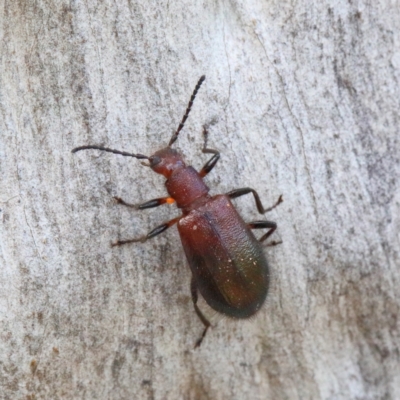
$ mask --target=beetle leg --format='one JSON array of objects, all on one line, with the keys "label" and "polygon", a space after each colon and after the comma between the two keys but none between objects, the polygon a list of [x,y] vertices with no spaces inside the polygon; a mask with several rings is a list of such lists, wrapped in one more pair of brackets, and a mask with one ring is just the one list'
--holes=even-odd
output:
[{"label": "beetle leg", "polygon": [[192,299],[194,306],[195,311],[197,315],[205,327],[205,328],[200,338],[196,341],[195,348],[196,348],[200,346],[207,332],[207,331],[211,325],[210,323],[197,306],[198,296],[196,281],[192,275],[191,284],[191,293]]},{"label": "beetle leg", "polygon": [[[277,228],[277,224],[275,222],[269,221],[253,221],[247,224],[250,229],[265,229],[265,228],[269,229],[259,240],[260,243],[265,241],[268,237],[270,237]],[[274,246],[282,243],[282,241],[273,241],[269,243],[268,242],[267,246]]]},{"label": "beetle leg", "polygon": [[207,148],[208,132],[205,126],[203,127],[204,143],[202,151],[204,153],[210,154],[214,154],[214,155],[203,167],[199,173],[200,176],[203,177],[207,175],[214,167],[220,158],[220,153],[216,150],[211,149]]},{"label": "beetle leg", "polygon": [[121,204],[130,207],[142,210],[143,209],[157,207],[166,203],[171,204],[175,202],[175,200],[171,197],[166,197],[153,199],[141,204],[137,205],[125,202],[124,200],[118,197],[114,197],[118,204]]},{"label": "beetle leg", "polygon": [[236,189],[229,192],[227,194],[231,199],[236,198],[247,194],[251,192],[253,194],[256,204],[259,213],[263,214],[270,211],[276,207],[281,203],[283,202],[283,199],[281,194],[277,201],[273,206],[272,206],[268,208],[264,209],[258,194],[254,189],[248,188],[239,188],[241,189]]},{"label": "beetle leg", "polygon": [[175,218],[155,228],[146,235],[140,238],[127,240],[119,241],[112,243],[111,247],[119,246],[125,244],[140,242],[144,242],[151,238],[152,238],[160,234],[178,222],[182,217],[181,216],[176,218]]}]

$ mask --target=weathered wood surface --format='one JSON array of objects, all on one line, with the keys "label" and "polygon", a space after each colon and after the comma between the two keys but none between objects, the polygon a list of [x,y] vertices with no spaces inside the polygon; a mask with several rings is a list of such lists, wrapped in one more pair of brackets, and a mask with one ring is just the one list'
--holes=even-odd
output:
[{"label": "weathered wood surface", "polygon": [[[354,2],[211,1],[17,1],[1,1],[0,146],[1,187],[0,192],[0,399],[397,399],[400,392],[400,295],[400,147],[399,143],[400,77],[400,9],[398,1]],[[278,222],[282,245],[267,250],[274,282],[267,304],[256,318],[241,323],[213,316],[213,326],[200,349],[192,349],[203,327],[194,314],[189,291],[190,275],[175,228],[148,243],[110,249],[111,240],[138,236],[179,212],[172,205],[137,213],[114,203],[113,194],[132,202],[141,202],[164,194],[163,180],[135,160],[94,151],[71,154],[72,147],[85,144],[102,144],[147,155],[166,144],[181,118],[194,85],[201,74],[208,75],[177,146],[194,166],[201,167],[208,157],[201,154],[201,124],[210,124],[210,145],[222,151],[222,160],[206,180],[216,194],[247,185],[257,189],[266,207],[283,194],[285,202],[267,217]],[[251,197],[235,200],[246,220],[259,219]]]}]

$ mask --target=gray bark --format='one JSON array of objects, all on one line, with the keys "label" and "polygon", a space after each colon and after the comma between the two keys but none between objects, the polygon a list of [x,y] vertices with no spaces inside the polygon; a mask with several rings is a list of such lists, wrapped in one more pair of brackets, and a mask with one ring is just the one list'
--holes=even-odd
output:
[{"label": "gray bark", "polygon": [[[241,0],[171,2],[126,0],[1,1],[0,150],[1,185],[0,194],[0,399],[397,399],[400,392],[400,294],[400,146],[399,142],[400,76],[400,5],[398,1],[342,1],[296,2]],[[93,151],[71,154],[71,148],[86,144],[99,144],[148,155],[166,145],[183,114],[194,86],[203,73],[207,77],[176,146],[197,169],[208,159],[202,152],[202,124],[210,124],[210,146],[220,150],[223,158],[206,180],[214,194],[246,186],[255,187],[267,207],[283,193],[284,203],[266,217],[279,223],[275,237],[284,244],[266,249],[274,282],[266,305],[252,320],[231,321],[205,309],[213,325],[199,350],[192,349],[203,328],[190,302],[190,274],[175,227],[146,243],[110,249],[113,239],[139,237],[160,223],[180,214],[174,205],[138,212],[114,203],[113,195],[134,203],[165,195],[163,179],[134,159]],[[260,219],[250,195],[234,201],[245,220]]]}]

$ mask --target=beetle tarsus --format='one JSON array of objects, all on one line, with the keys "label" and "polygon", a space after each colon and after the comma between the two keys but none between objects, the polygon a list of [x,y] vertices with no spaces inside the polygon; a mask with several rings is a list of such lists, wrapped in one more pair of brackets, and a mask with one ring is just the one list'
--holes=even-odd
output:
[{"label": "beetle tarsus", "polygon": [[195,348],[201,347],[199,346],[201,345],[204,338],[210,326],[206,326],[200,338],[196,341],[194,349]]},{"label": "beetle tarsus", "polygon": [[283,195],[280,195],[276,203],[272,206],[264,210],[264,213],[271,211],[273,209],[283,202]]},{"label": "beetle tarsus", "polygon": [[115,199],[118,204],[125,205],[125,206],[137,209],[140,207],[137,205],[125,202],[124,200],[119,197],[114,196],[113,198]]},{"label": "beetle tarsus", "polygon": [[278,245],[283,243],[281,239],[280,241],[273,241],[269,243],[266,244],[265,247],[270,247]]},{"label": "beetle tarsus", "polygon": [[191,288],[191,294],[194,307],[197,315],[205,327],[205,328],[200,338],[196,341],[195,348],[199,347],[201,344],[208,330],[211,325],[210,323],[204,315],[199,308],[197,304],[198,298],[197,285],[195,280],[193,276],[192,277],[190,290]]},{"label": "beetle tarsus", "polygon": [[119,240],[116,242],[111,243],[111,247],[115,247],[120,246],[126,244],[135,243],[139,242],[143,243],[147,240],[147,236],[144,237],[136,239],[124,240]]},{"label": "beetle tarsus", "polygon": [[219,160],[220,159],[220,155],[219,151],[213,149],[207,148],[208,134],[208,132],[206,126],[203,126],[204,143],[203,147],[202,152],[206,154],[214,154],[210,160],[205,164],[199,173],[200,176],[203,177],[207,175],[215,166]]}]

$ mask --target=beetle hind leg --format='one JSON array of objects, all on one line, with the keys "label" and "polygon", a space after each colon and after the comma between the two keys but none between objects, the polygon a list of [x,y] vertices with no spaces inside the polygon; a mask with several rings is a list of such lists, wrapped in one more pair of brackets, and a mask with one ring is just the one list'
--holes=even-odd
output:
[{"label": "beetle hind leg", "polygon": [[[264,241],[272,235],[277,228],[277,224],[275,222],[269,221],[253,221],[247,224],[250,229],[268,229],[268,230],[259,240],[260,243],[264,242]],[[282,243],[282,241],[271,241],[273,242],[269,242],[266,246],[274,246]]]},{"label": "beetle hind leg", "polygon": [[196,282],[193,276],[192,275],[191,284],[191,294],[194,307],[196,313],[199,318],[205,327],[205,328],[200,338],[196,341],[195,348],[199,347],[201,344],[208,330],[211,325],[210,323],[201,311],[197,305],[198,298],[198,294]]},{"label": "beetle hind leg", "polygon": [[283,197],[284,196],[280,195],[277,201],[271,207],[265,208],[263,206],[261,202],[260,198],[258,194],[254,189],[246,187],[247,188],[242,188],[233,190],[227,193],[228,196],[232,199],[251,193],[252,193],[259,213],[262,214],[269,212],[275,208],[280,204],[283,202]]}]

